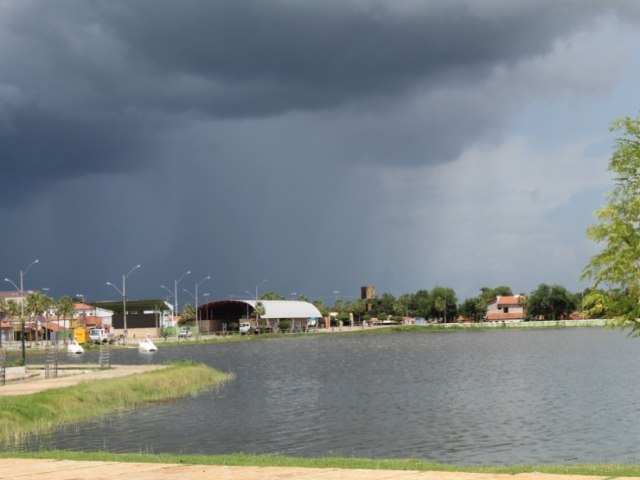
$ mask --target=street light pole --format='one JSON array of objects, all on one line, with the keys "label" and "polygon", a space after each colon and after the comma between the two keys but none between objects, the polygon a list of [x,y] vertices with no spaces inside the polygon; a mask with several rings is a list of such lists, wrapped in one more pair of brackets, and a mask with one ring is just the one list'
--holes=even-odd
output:
[{"label": "street light pole", "polygon": [[175,316],[175,301],[174,292],[164,285],[161,285],[160,287],[166,290],[173,299],[172,307],[171,311],[172,315],[172,317]]},{"label": "street light pole", "polygon": [[196,322],[197,334],[197,338],[199,338],[200,334],[200,325],[198,307],[198,289],[201,284],[207,280],[211,279],[211,276],[208,275],[195,285],[195,302]]},{"label": "street light pole", "polygon": [[10,283],[19,291],[21,298],[21,342],[22,364],[26,366],[26,357],[25,334],[24,304],[25,300],[24,295],[24,277],[29,269],[35,264],[40,262],[36,259],[28,265],[24,270],[20,270],[20,286],[19,290],[15,283],[6,277],[5,280]]},{"label": "street light pole", "polygon": [[[259,299],[258,294],[258,285],[256,285],[255,288],[255,306],[254,310],[256,314],[256,329],[258,326],[259,321],[258,308]],[[264,283],[268,282],[268,279],[264,279],[261,283],[260,285],[264,284]],[[247,293],[251,294],[247,289],[246,292]]]},{"label": "street light pole", "polygon": [[36,259],[28,265],[25,269],[20,271],[20,291],[22,295],[24,291],[24,283],[23,285],[24,276],[31,267],[35,264],[39,263],[39,259]]},{"label": "street light pole", "polygon": [[128,273],[122,275],[122,291],[120,289],[110,282],[105,282],[111,286],[122,295],[123,303],[123,316],[124,338],[124,343],[126,343],[127,338],[128,334],[127,327],[127,322],[126,299],[126,280],[131,273],[142,266],[139,264],[132,268]]}]

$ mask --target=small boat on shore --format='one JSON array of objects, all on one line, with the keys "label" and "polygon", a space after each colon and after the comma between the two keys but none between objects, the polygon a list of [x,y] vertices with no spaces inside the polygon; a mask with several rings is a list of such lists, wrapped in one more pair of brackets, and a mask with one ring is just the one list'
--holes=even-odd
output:
[{"label": "small boat on shore", "polygon": [[83,347],[79,344],[75,338],[73,338],[67,346],[67,352],[73,354],[82,354],[85,352],[84,351]]},{"label": "small boat on shore", "polygon": [[148,335],[147,335],[145,339],[141,340],[138,345],[139,351],[144,352],[153,352],[157,351],[157,347],[156,346],[151,340]]}]

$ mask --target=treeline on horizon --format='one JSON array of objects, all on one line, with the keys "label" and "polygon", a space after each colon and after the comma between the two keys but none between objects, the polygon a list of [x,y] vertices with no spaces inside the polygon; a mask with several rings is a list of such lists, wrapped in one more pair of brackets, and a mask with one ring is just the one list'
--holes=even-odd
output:
[{"label": "treeline on horizon", "polygon": [[[330,312],[336,312],[338,320],[348,321],[351,315],[359,321],[375,318],[382,320],[392,319],[400,321],[404,317],[420,317],[445,323],[457,321],[461,316],[465,321],[478,322],[485,320],[489,304],[499,296],[513,296],[514,292],[509,286],[482,287],[478,295],[459,303],[454,288],[437,286],[429,290],[423,289],[396,297],[388,292],[371,299],[358,299],[339,297],[330,305],[321,300],[314,300],[300,293],[296,299],[313,303],[320,311],[323,316],[328,316]],[[524,308],[525,320],[550,320],[565,319],[577,312],[580,318],[614,318],[623,316],[638,308],[631,297],[621,290],[609,291],[586,289],[582,292],[573,293],[560,285],[549,285],[542,283],[529,295],[519,293],[518,303]],[[26,297],[22,310],[19,302],[9,299],[0,298],[0,317],[16,318],[22,316],[37,317],[52,309],[59,318],[67,318],[73,315],[75,300],[67,295],[57,301],[39,292],[34,292]],[[186,323],[195,318],[195,310],[191,304],[185,303],[180,314]],[[286,300],[285,296],[271,290],[260,295],[259,300]]]},{"label": "treeline on horizon", "polygon": [[[330,312],[337,312],[340,320],[348,320],[352,313],[356,319],[365,320],[371,318],[400,320],[404,317],[421,317],[442,322],[453,322],[462,316],[466,321],[482,322],[486,316],[489,303],[499,296],[513,296],[514,292],[509,286],[482,287],[478,295],[467,299],[459,303],[454,289],[447,287],[437,286],[430,290],[423,289],[416,292],[403,294],[397,297],[389,293],[384,293],[373,299],[353,299],[337,298],[332,305],[328,305],[322,300],[313,300],[303,295],[297,295],[299,300],[311,302],[319,309],[323,316],[327,316]],[[594,318],[606,315],[604,292],[587,289],[582,292],[571,292],[561,285],[548,285],[543,283],[528,295],[519,293],[519,304],[524,308],[525,320],[553,320],[567,318],[573,313],[578,312],[581,318]],[[260,300],[285,300],[286,296],[270,291],[260,295]]]}]

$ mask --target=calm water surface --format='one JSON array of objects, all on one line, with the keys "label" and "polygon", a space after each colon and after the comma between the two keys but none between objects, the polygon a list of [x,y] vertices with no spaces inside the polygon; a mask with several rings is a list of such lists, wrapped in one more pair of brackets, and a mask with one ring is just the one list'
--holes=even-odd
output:
[{"label": "calm water surface", "polygon": [[[364,336],[308,337],[161,349],[157,354],[140,354],[135,350],[113,351],[113,363],[145,363],[190,358],[236,374],[236,379],[220,389],[171,404],[149,407],[34,438],[23,449],[107,450],[117,452],[221,453],[240,452],[276,453],[297,456],[409,457],[462,464],[566,463],[601,462],[640,463],[640,340],[628,339],[623,332],[591,328],[551,330],[512,330]],[[81,361],[93,360],[95,352],[85,354]]]}]

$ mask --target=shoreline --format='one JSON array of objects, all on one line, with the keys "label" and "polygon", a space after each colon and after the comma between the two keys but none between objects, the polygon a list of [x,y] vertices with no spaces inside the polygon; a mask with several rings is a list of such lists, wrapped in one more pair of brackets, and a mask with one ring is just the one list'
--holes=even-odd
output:
[{"label": "shoreline", "polygon": [[[211,335],[203,335],[198,338],[184,340],[172,338],[166,341],[163,337],[152,337],[152,341],[160,348],[193,345],[248,341],[252,340],[309,336],[322,336],[334,334],[365,333],[375,332],[380,333],[414,332],[419,333],[432,331],[453,330],[493,330],[507,328],[533,329],[538,328],[567,328],[606,327],[614,325],[614,321],[610,319],[585,319],[583,320],[558,320],[507,322],[442,323],[437,324],[415,325],[392,324],[384,325],[372,325],[365,327],[358,325],[353,326],[347,325],[331,327],[329,329],[321,328],[316,331],[291,333],[287,332],[277,333],[266,333],[250,335],[242,335],[235,333],[227,336]],[[41,345],[27,345],[27,352],[38,355],[43,354],[46,347],[43,341]],[[18,341],[3,347],[12,354],[20,351],[21,347]],[[115,349],[131,349],[138,348],[132,343],[125,345],[118,344],[110,346]]]},{"label": "shoreline", "polygon": [[522,465],[501,467],[444,465],[420,460],[367,459],[334,457],[318,458],[296,458],[273,455],[253,455],[235,454],[211,456],[152,454],[111,454],[107,452],[88,453],[82,452],[39,452],[15,453],[6,452],[0,453],[0,478],[12,478],[12,474],[19,470],[23,479],[40,479],[44,473],[62,479],[97,479],[117,477],[167,479],[180,478],[185,480],[207,478],[244,478],[250,480],[281,480],[293,478],[304,478],[310,480],[333,479],[383,480],[392,478],[400,480],[506,480],[513,478],[524,480],[605,480],[618,478],[640,479],[640,467],[620,465]]},{"label": "shoreline", "polygon": [[433,325],[433,327],[452,328],[466,328],[470,329],[479,328],[489,329],[508,328],[561,328],[584,327],[605,327],[614,323],[612,320],[604,319],[584,319],[582,320],[556,320],[509,322],[487,322],[465,323],[455,323],[439,324]]}]

